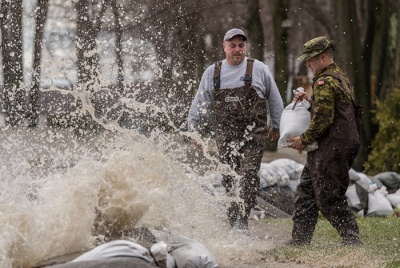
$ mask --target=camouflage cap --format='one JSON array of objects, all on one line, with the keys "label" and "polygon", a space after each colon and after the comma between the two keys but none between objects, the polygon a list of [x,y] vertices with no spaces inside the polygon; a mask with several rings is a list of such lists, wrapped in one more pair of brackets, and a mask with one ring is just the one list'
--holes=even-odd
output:
[{"label": "camouflage cap", "polygon": [[330,48],[335,49],[336,47],[335,43],[333,40],[329,41],[325,36],[321,36],[313,39],[307,42],[303,45],[303,54],[297,59],[302,61],[308,59],[309,59],[320,54]]}]

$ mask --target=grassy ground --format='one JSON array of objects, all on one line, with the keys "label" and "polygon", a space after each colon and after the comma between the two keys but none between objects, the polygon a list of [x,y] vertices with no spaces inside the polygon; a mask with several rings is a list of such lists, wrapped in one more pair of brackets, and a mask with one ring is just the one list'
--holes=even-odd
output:
[{"label": "grassy ground", "polygon": [[[275,263],[280,263],[288,265],[293,264],[293,266],[299,265],[309,267],[380,267],[391,268],[400,267],[400,219],[396,216],[384,218],[378,217],[358,217],[357,220],[364,245],[357,247],[339,247],[338,244],[341,240],[335,229],[331,226],[327,220],[320,216],[311,245],[307,246],[288,247],[280,246],[268,251],[262,252],[265,257]],[[292,225],[291,219],[283,220],[268,219],[269,224]]]}]

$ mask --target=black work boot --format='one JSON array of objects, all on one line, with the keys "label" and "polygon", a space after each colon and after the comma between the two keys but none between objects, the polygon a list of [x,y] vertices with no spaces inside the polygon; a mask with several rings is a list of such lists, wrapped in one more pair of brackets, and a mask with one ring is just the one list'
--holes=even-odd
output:
[{"label": "black work boot", "polygon": [[358,246],[363,245],[363,243],[360,237],[359,232],[358,226],[356,220],[354,219],[347,223],[342,223],[337,229],[339,233],[342,238],[342,241],[337,245],[342,246]]},{"label": "black work boot", "polygon": [[228,219],[231,226],[231,227],[235,227],[238,223],[239,221],[242,217],[242,213],[239,204],[235,202],[231,202],[230,205],[230,207],[228,209]]},{"label": "black work boot", "polygon": [[363,245],[363,243],[359,235],[358,228],[356,229],[358,230],[351,229],[345,230],[338,233],[342,236],[342,241],[337,245],[340,246],[359,246]]},{"label": "black work boot", "polygon": [[228,209],[228,219],[230,224],[232,228],[235,228],[246,231],[248,232],[249,228],[248,227],[248,217],[244,216],[243,215],[242,210],[240,204],[239,204],[235,202],[231,202],[230,206]]},{"label": "black work boot", "polygon": [[309,245],[311,241],[314,232],[315,226],[316,225],[310,225],[304,224],[294,223],[292,231],[292,238],[288,241],[284,243],[287,246],[302,246]]},{"label": "black work boot", "polygon": [[228,209],[228,219],[231,226],[232,227],[234,227],[239,217],[240,210],[239,205],[235,202],[231,202],[230,207]]}]

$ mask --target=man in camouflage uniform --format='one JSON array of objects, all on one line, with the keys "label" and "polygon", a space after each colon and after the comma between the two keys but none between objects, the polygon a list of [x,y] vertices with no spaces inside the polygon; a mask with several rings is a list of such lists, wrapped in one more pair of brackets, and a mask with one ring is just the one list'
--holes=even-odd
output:
[{"label": "man in camouflage uniform", "polygon": [[[258,174],[267,137],[273,140],[279,139],[279,129],[280,117],[283,110],[283,102],[271,72],[267,65],[257,60],[246,57],[247,37],[241,29],[233,28],[225,34],[222,45],[226,58],[208,67],[203,74],[198,90],[190,108],[188,119],[188,131],[202,131],[207,125],[207,120],[212,114],[215,118],[216,124],[215,135],[221,163],[228,164],[234,172],[223,174],[223,185],[228,193],[235,189],[234,185],[238,182],[240,200],[232,201],[228,209],[228,218],[231,226],[246,230],[248,229],[248,217],[252,208],[256,205],[256,197],[260,182]],[[267,120],[267,110],[269,110],[272,121],[272,128],[268,129]],[[235,172],[240,176],[235,176]]]},{"label": "man in camouflage uniform", "polygon": [[[349,184],[349,177],[348,172],[359,149],[359,135],[356,124],[355,107],[349,81],[344,72],[333,62],[333,52],[335,48],[335,43],[322,36],[313,39],[304,44],[303,53],[298,60],[306,60],[306,65],[314,73],[313,84],[313,91],[311,99],[311,122],[308,129],[301,135],[287,140],[293,142],[293,148],[301,151],[308,145],[317,140],[319,149],[307,153],[307,162],[304,168],[296,193],[295,209],[293,215],[293,223],[292,238],[287,244],[292,245],[306,245],[310,243],[318,218],[318,211],[320,211],[336,230],[342,238],[341,245],[357,245],[362,244],[359,235],[358,226],[353,213],[349,207],[345,194]],[[295,97],[294,101],[308,98],[304,92]]]}]

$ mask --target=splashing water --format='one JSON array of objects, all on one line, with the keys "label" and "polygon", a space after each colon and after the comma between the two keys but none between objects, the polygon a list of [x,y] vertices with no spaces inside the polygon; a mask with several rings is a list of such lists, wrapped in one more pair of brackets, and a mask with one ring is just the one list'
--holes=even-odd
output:
[{"label": "splashing water", "polygon": [[[267,241],[252,236],[248,237],[230,228],[226,216],[227,197],[214,189],[217,183],[211,174],[220,168],[211,157],[202,158],[191,151],[190,145],[180,142],[182,135],[177,134],[173,135],[155,131],[148,138],[131,130],[106,131],[99,135],[83,138],[68,130],[55,130],[44,126],[37,129],[23,130],[5,129],[1,134],[0,187],[0,267],[30,267],[47,258],[79,251],[93,247],[95,240],[106,234],[119,234],[126,230],[141,226],[166,231],[173,231],[183,234],[204,244],[217,258],[220,263],[229,263],[229,260],[246,250],[254,253],[259,250],[272,247]],[[93,232],[97,214],[96,210],[101,210],[102,228],[97,228],[97,235]],[[195,156],[187,158],[191,154]]]},{"label": "splashing water", "polygon": [[[59,5],[53,5],[44,32],[44,43],[42,59],[41,96],[47,102],[40,115],[62,121],[64,115],[75,112],[74,102],[80,97],[82,110],[90,114],[94,120],[106,130],[93,136],[81,136],[67,128],[56,129],[42,125],[34,129],[0,128],[0,268],[31,267],[48,258],[89,249],[105,236],[119,235],[136,227],[147,227],[153,229],[179,233],[196,240],[205,245],[224,267],[236,267],[232,262],[240,256],[243,260],[252,259],[259,250],[272,248],[271,242],[254,235],[247,236],[230,228],[226,213],[227,205],[233,199],[226,196],[214,174],[227,168],[217,162],[212,153],[212,146],[192,134],[182,133],[176,129],[167,133],[160,128],[155,128],[145,136],[140,129],[122,128],[118,120],[123,112],[144,114],[149,113],[148,118],[156,118],[160,113],[164,115],[167,127],[176,125],[168,116],[172,111],[182,114],[182,104],[172,93],[190,95],[196,82],[194,78],[176,82],[185,84],[186,88],[183,93],[173,84],[165,88],[172,88],[165,98],[162,90],[152,90],[151,82],[165,76],[157,61],[171,61],[170,57],[156,60],[156,46],[137,38],[130,38],[123,41],[125,82],[135,84],[131,89],[117,96],[105,96],[115,88],[100,89],[115,83],[117,71],[114,65],[116,48],[114,35],[105,33],[99,35],[96,53],[100,54],[98,85],[85,85],[75,88],[77,73],[75,54],[75,25],[71,19],[76,14],[69,9],[74,3],[67,1]],[[35,23],[27,17],[24,26],[25,39],[24,44],[27,55],[32,54]],[[110,101],[110,108],[99,117],[92,101],[97,95],[104,97],[99,103]],[[202,144],[204,150],[198,150],[183,141],[188,135]],[[45,106],[53,101],[45,96],[57,93],[63,103],[56,103],[53,108]],[[162,108],[149,102],[150,97],[157,100],[167,98],[168,108]],[[138,93],[137,81],[144,81],[142,94]],[[31,65],[30,57],[25,57],[25,69]],[[125,123],[134,125],[137,118],[133,117]],[[35,6],[28,3],[27,7],[33,12]],[[25,77],[26,84],[30,84],[32,78]],[[135,97],[142,98],[141,102],[134,101]],[[160,39],[166,38],[159,31]],[[139,22],[139,17],[132,17]]]}]

